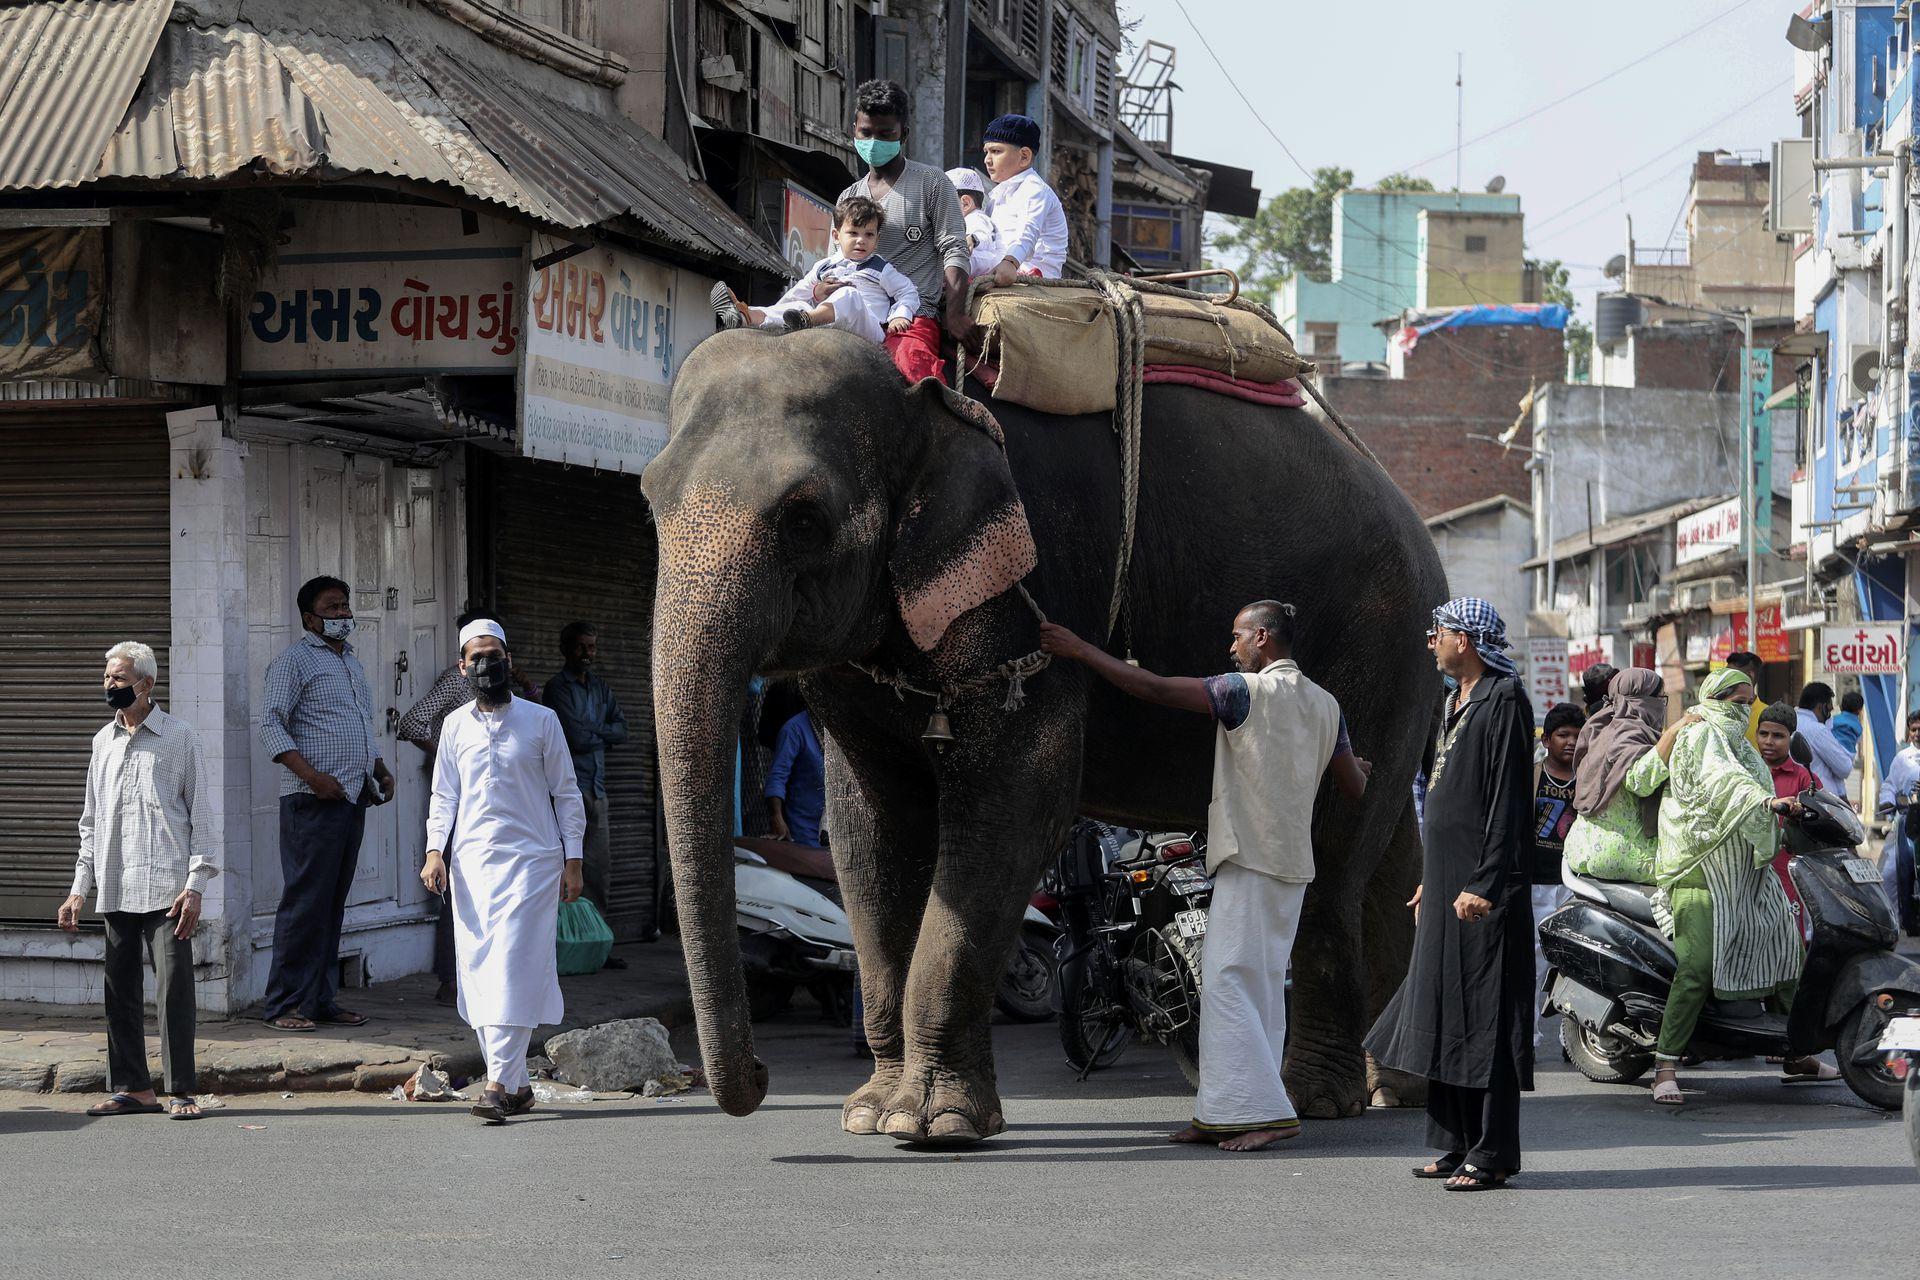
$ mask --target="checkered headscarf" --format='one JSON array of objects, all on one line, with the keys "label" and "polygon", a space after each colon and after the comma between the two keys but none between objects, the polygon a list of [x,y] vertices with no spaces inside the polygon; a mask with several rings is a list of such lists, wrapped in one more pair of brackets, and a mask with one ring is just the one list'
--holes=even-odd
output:
[{"label": "checkered headscarf", "polygon": [[1484,599],[1475,597],[1458,597],[1437,608],[1433,614],[1433,625],[1468,635],[1485,666],[1496,674],[1511,676],[1516,674],[1515,665],[1504,651],[1510,648],[1506,635],[1504,622],[1492,604]]}]

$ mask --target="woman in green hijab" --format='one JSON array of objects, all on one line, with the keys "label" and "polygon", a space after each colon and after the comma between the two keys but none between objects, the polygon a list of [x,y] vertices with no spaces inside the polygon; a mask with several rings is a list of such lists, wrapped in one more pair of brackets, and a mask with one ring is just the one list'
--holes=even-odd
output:
[{"label": "woman in green hijab", "polygon": [[[1777,843],[1776,815],[1794,811],[1792,799],[1776,799],[1769,770],[1745,735],[1754,689],[1747,673],[1729,667],[1710,675],[1688,717],[1635,766],[1637,792],[1665,780],[1654,869],[1656,917],[1675,942],[1676,970],[1657,1041],[1653,1101],[1670,1106],[1683,1101],[1676,1070],[1709,995],[1725,999],[1775,998],[1782,1010],[1790,1004],[1804,955],[1791,907],[1770,865]],[[1787,1063],[1788,1074],[1818,1075],[1822,1065],[1809,1059]]]}]

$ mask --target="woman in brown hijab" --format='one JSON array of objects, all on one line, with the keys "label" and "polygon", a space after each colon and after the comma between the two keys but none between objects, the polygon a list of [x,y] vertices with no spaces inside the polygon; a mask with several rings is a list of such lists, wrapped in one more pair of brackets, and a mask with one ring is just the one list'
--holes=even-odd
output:
[{"label": "woman in brown hijab", "polygon": [[1648,795],[1637,794],[1627,781],[1632,766],[1659,742],[1665,725],[1667,702],[1661,675],[1645,668],[1627,668],[1615,674],[1609,684],[1607,701],[1586,721],[1575,749],[1576,818],[1566,840],[1566,861],[1574,871],[1600,879],[1652,883],[1656,844],[1658,788]]}]

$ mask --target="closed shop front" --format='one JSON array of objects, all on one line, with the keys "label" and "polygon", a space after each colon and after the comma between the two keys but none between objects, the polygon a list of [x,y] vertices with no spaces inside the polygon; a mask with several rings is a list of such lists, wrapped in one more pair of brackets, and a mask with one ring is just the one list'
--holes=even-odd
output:
[{"label": "closed shop front", "polygon": [[612,862],[610,923],[620,941],[650,938],[658,931],[656,901],[660,878],[651,674],[651,629],[657,542],[637,476],[514,458],[487,457],[487,483],[475,483],[469,493],[487,502],[485,518],[474,517],[477,544],[472,551],[479,599],[491,599],[507,632],[517,667],[542,685],[563,666],[557,640],[562,627],[578,619],[592,622],[598,630],[598,674],[611,685],[630,729],[628,742],[606,752]]},{"label": "closed shop front", "polygon": [[49,925],[71,882],[91,737],[110,716],[99,691],[104,651],[119,640],[138,639],[154,647],[159,667],[158,702],[168,702],[170,625],[169,463],[165,419],[156,408],[55,408],[43,402],[29,407],[0,406],[0,617],[7,619],[0,631],[0,921]]}]

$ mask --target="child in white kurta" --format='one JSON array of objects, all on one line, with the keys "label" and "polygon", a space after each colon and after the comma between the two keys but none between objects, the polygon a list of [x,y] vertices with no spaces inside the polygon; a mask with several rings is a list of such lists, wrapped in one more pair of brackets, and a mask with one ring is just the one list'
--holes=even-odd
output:
[{"label": "child in white kurta", "polygon": [[816,263],[774,303],[764,309],[747,306],[724,282],[716,283],[710,298],[724,328],[748,326],[780,331],[829,326],[851,332],[874,343],[884,343],[888,332],[905,332],[921,307],[920,293],[911,280],[876,252],[879,231],[885,220],[884,212],[869,198],[855,195],[841,201],[835,211],[836,252]]},{"label": "child in white kurta", "polygon": [[961,167],[947,171],[948,178],[954,185],[960,200],[970,252],[969,275],[978,276],[990,274],[1005,256],[992,218],[984,211],[988,183],[977,170]]},{"label": "child in white kurta", "polygon": [[1052,279],[1060,277],[1069,247],[1069,229],[1061,199],[1033,167],[1040,140],[1039,126],[1028,117],[1009,114],[990,122],[984,132],[983,157],[988,176],[995,184],[984,206],[997,232],[1002,255],[993,269],[996,283],[1005,286],[1021,275]]},{"label": "child in white kurta", "polygon": [[[514,696],[503,681],[485,706],[478,698],[446,716],[436,757],[427,830],[429,888],[436,870],[446,876],[440,854],[450,855],[460,1014],[477,1032],[493,1084],[504,1099],[491,1104],[515,1115],[532,1102],[525,1057],[533,1028],[558,1021],[564,1012],[556,961],[557,918],[565,887],[578,896],[585,813],[563,729],[552,710]],[[507,659],[498,624],[480,619],[463,632],[463,666],[471,672],[491,666],[504,676]]]}]

